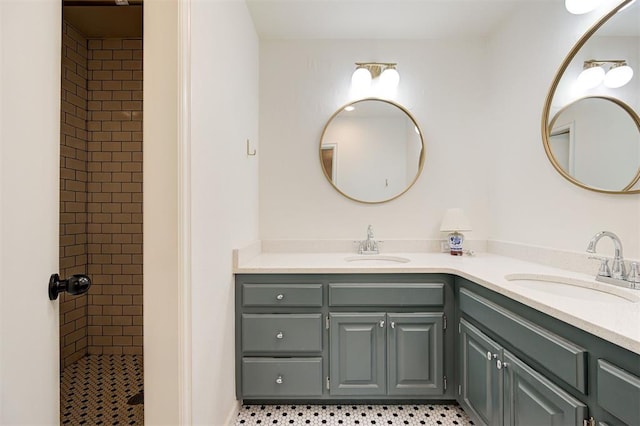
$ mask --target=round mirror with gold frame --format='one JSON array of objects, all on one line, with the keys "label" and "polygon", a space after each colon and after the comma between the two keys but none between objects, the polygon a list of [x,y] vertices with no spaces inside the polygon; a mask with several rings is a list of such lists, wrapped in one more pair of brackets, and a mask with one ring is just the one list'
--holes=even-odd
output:
[{"label": "round mirror with gold frame", "polygon": [[380,203],[392,200],[403,194],[415,183],[423,168],[425,156],[425,144],[419,125],[410,113],[402,106],[392,101],[374,98],[367,98],[350,103],[341,107],[330,117],[323,130],[320,142],[320,162],[325,177],[339,193],[352,200],[365,203]]},{"label": "round mirror with gold frame", "polygon": [[[544,105],[542,117],[542,137],[545,151],[554,168],[567,180],[583,188],[603,193],[626,194],[640,193],[640,95],[640,11],[640,2],[625,0],[604,16],[578,40],[560,66],[552,83]],[[624,63],[635,69],[635,74],[629,83],[621,87],[613,87],[604,83],[597,83],[591,87],[579,86],[578,77],[584,69],[596,66],[602,67],[602,74]]]}]

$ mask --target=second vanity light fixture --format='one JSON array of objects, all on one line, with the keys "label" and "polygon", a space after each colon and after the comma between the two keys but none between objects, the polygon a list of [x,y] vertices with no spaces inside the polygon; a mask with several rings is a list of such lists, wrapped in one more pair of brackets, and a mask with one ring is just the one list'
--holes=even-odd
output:
[{"label": "second vanity light fixture", "polygon": [[[594,88],[602,83],[607,87],[612,88],[618,88],[627,84],[633,78],[633,69],[629,66],[625,60],[601,60],[591,59],[584,62],[584,68],[577,79],[577,83],[581,88],[588,89]],[[609,70],[605,72],[604,66],[609,66]]]},{"label": "second vanity light fixture", "polygon": [[398,63],[359,62],[355,63],[356,68],[352,75],[352,87],[359,90],[368,89],[371,85],[373,79],[378,79],[378,85],[379,85],[386,89],[392,89],[398,86],[400,78],[399,74],[396,68]]}]

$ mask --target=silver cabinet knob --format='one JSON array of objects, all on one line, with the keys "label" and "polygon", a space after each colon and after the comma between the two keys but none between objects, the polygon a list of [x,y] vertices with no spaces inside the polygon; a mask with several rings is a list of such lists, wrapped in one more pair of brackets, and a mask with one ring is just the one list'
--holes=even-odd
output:
[{"label": "silver cabinet knob", "polygon": [[382,328],[384,327],[385,321],[383,320],[382,319],[379,323],[379,327]]},{"label": "silver cabinet knob", "polygon": [[282,384],[283,382],[283,378],[282,376],[278,376],[275,381],[277,385],[278,384]]},{"label": "silver cabinet knob", "polygon": [[507,364],[506,362],[502,362],[499,358],[496,362],[496,367],[499,371],[500,370],[504,368],[506,369],[507,368]]},{"label": "silver cabinet knob", "polygon": [[395,322],[392,321],[390,324],[392,329],[395,329]]},{"label": "silver cabinet knob", "polygon": [[490,351],[488,351],[486,355],[488,360],[491,360],[492,359],[492,355]]},{"label": "silver cabinet knob", "polygon": [[283,339],[284,335],[283,336],[283,332],[279,331],[276,335],[276,338],[279,339]]},{"label": "silver cabinet knob", "polygon": [[276,297],[277,300],[283,300],[284,298],[284,294],[278,294]]}]

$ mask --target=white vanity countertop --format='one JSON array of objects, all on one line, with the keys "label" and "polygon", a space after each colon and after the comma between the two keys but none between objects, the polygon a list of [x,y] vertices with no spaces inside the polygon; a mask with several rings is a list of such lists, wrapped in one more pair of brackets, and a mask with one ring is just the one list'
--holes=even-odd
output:
[{"label": "white vanity countertop", "polygon": [[507,280],[505,275],[516,274],[547,275],[589,281],[596,288],[604,286],[615,289],[618,294],[627,295],[631,298],[640,298],[640,291],[627,289],[597,282],[592,276],[498,255],[482,253],[471,256],[452,256],[447,253],[381,253],[380,256],[398,256],[410,259],[408,263],[373,265],[366,262],[348,262],[344,259],[356,254],[343,252],[319,253],[304,253],[264,252],[248,250],[248,255],[238,256],[238,252],[234,252],[234,272],[240,274],[277,274],[378,273],[442,273],[458,275],[524,304],[636,353],[640,355],[640,302],[614,302],[587,300],[532,290]]}]

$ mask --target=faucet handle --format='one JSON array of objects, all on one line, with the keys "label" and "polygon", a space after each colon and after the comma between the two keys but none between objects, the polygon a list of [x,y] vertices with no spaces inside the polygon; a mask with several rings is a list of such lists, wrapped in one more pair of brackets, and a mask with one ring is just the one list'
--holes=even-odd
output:
[{"label": "faucet handle", "polygon": [[639,288],[638,284],[640,284],[640,264],[637,262],[631,262],[629,266],[630,266],[630,269],[626,280],[633,284],[635,288]]},{"label": "faucet handle", "polygon": [[604,257],[596,256],[589,256],[589,260],[590,259],[600,260],[601,262],[599,270],[597,274],[598,276],[607,277],[611,277],[611,271],[608,264],[609,259]]}]

